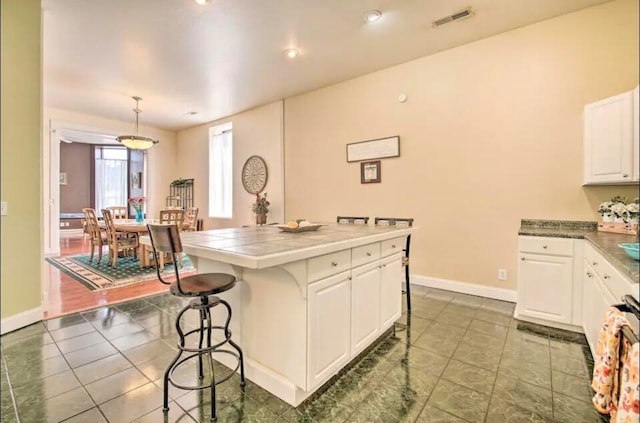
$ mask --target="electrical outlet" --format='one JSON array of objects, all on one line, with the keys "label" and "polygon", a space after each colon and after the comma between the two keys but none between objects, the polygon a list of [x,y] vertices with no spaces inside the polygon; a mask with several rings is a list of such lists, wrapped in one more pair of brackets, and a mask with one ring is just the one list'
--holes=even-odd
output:
[{"label": "electrical outlet", "polygon": [[501,280],[506,281],[507,279],[507,273],[506,269],[498,269],[498,280]]}]

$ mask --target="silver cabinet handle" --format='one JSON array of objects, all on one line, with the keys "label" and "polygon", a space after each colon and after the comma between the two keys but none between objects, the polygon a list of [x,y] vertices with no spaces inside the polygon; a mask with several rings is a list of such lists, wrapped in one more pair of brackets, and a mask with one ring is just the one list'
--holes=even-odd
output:
[{"label": "silver cabinet handle", "polygon": [[605,279],[610,279],[610,275],[605,274],[603,277]]},{"label": "silver cabinet handle", "polygon": [[392,244],[392,248],[396,248],[396,245],[394,244]]},{"label": "silver cabinet handle", "polygon": [[373,254],[369,252],[366,253],[367,256],[371,256]]},{"label": "silver cabinet handle", "polygon": [[338,266],[337,265],[337,262],[334,261],[330,264],[334,267]]},{"label": "silver cabinet handle", "polygon": [[594,261],[592,263],[593,267],[594,266],[598,265],[598,262]]},{"label": "silver cabinet handle", "polygon": [[547,245],[543,245],[543,249],[547,249],[548,248]]},{"label": "silver cabinet handle", "polygon": [[592,278],[593,276],[594,275],[590,272],[588,272],[586,273],[589,278]]},{"label": "silver cabinet handle", "polygon": [[525,261],[525,257],[521,257],[521,261]]},{"label": "silver cabinet handle", "polygon": [[383,264],[382,267],[386,267],[386,264]]},{"label": "silver cabinet handle", "polygon": [[381,268],[384,266],[380,265],[377,267]]},{"label": "silver cabinet handle", "polygon": [[350,276],[349,275],[348,280],[352,280],[352,277]]},{"label": "silver cabinet handle", "polygon": [[623,174],[622,176],[623,178],[627,178],[628,176],[628,174]]}]

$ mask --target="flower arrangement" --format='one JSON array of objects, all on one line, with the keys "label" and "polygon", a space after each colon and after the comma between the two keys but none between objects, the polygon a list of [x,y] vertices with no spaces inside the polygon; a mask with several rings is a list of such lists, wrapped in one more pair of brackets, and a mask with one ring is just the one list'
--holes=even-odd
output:
[{"label": "flower arrangement", "polygon": [[267,192],[262,197],[259,192],[256,195],[256,201],[252,205],[252,211],[257,215],[266,215],[269,211],[269,207],[270,203],[267,199]]},{"label": "flower arrangement", "polygon": [[138,212],[142,211],[144,207],[144,204],[146,200],[146,197],[132,197],[128,199],[129,206],[130,205]]},{"label": "flower arrangement", "polygon": [[635,198],[631,203],[626,198],[621,196],[615,196],[609,201],[601,203],[598,210],[599,214],[601,214],[604,222],[610,222],[612,221],[628,223],[637,223],[640,216],[640,202],[639,198]]}]

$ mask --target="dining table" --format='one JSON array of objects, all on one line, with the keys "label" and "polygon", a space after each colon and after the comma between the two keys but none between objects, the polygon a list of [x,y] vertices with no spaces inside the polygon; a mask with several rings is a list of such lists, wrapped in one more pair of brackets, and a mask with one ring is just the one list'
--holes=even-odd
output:
[{"label": "dining table", "polygon": [[[138,237],[142,235],[147,235],[148,231],[147,224],[156,224],[160,222],[156,219],[146,219],[141,222],[139,222],[134,219],[114,219],[115,228],[117,232],[133,234]],[[148,267],[152,264],[149,258],[150,247],[140,244],[138,253],[140,268]],[[105,222],[100,219],[99,224],[101,228],[106,228]]]}]

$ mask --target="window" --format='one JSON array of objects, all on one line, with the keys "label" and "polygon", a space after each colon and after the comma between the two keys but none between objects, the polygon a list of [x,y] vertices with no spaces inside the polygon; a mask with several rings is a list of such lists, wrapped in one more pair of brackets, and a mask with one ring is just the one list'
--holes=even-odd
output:
[{"label": "window", "polygon": [[120,147],[95,147],[95,205],[98,212],[103,209],[110,206],[120,206],[127,205],[127,149]]},{"label": "window", "polygon": [[232,218],[233,208],[233,176],[232,130],[231,123],[210,128],[209,136],[209,217],[222,218]]}]

